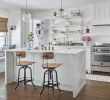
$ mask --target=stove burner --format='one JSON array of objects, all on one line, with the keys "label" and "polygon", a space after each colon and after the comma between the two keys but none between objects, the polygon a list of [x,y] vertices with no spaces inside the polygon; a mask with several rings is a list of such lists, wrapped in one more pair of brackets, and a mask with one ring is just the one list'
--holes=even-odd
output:
[{"label": "stove burner", "polygon": [[101,45],[96,45],[92,46],[91,51],[91,52],[100,53],[110,53],[110,44],[109,43],[105,43]]}]

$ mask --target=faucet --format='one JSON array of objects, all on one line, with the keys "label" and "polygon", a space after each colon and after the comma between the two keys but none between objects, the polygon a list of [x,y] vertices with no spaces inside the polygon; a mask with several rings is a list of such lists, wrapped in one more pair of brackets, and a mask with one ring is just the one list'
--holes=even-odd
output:
[{"label": "faucet", "polygon": [[44,49],[44,45],[42,43],[41,47],[42,51]]},{"label": "faucet", "polygon": [[49,48],[48,48],[50,51],[50,47],[51,43],[49,41]]}]

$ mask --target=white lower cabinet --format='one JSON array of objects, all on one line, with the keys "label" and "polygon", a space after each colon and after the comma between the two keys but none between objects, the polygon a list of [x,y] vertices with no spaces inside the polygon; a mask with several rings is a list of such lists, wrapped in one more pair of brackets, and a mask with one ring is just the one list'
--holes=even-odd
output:
[{"label": "white lower cabinet", "polygon": [[67,49],[78,48],[82,48],[86,50],[86,71],[89,73],[91,73],[91,46],[55,46],[55,49],[60,49],[58,48],[63,49]]},{"label": "white lower cabinet", "polygon": [[85,47],[86,51],[86,71],[89,73],[91,73],[91,47]]}]

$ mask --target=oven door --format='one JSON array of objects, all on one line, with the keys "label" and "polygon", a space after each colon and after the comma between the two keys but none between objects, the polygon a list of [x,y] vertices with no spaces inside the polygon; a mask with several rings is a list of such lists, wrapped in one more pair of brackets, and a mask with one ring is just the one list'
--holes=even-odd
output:
[{"label": "oven door", "polygon": [[91,58],[92,56],[91,61],[92,59],[91,63],[92,65],[103,66],[110,66],[110,53],[95,53],[97,52],[94,53],[92,52]]}]

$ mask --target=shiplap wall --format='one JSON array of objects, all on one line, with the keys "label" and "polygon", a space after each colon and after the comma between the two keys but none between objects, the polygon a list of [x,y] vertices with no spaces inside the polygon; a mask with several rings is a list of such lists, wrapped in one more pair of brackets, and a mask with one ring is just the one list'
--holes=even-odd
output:
[{"label": "shiplap wall", "polygon": [[[84,9],[86,10],[82,10],[84,11],[83,12],[85,17],[85,22],[87,22],[88,20],[89,24],[88,25],[90,29],[90,33],[93,37],[93,42],[106,42],[110,43],[110,26],[93,26],[92,23],[94,20],[93,15],[94,17],[94,5],[89,5],[91,6],[86,7],[86,9],[85,8],[84,6],[84,8],[80,8],[80,9]],[[33,14],[33,18],[36,19],[50,19],[54,18],[53,15],[53,10],[37,10],[39,11],[35,11],[31,14]],[[73,38],[72,36],[73,40],[74,41],[80,41],[80,36],[75,35]]]}]

